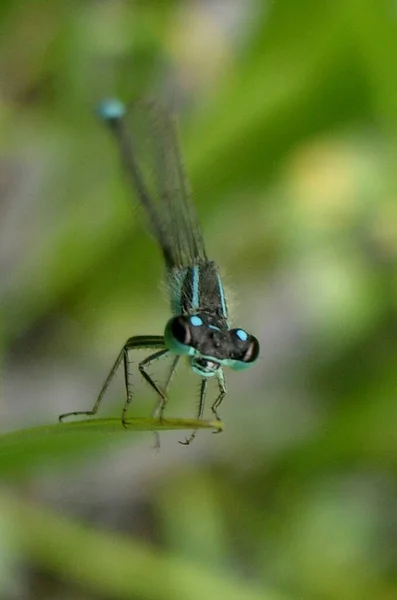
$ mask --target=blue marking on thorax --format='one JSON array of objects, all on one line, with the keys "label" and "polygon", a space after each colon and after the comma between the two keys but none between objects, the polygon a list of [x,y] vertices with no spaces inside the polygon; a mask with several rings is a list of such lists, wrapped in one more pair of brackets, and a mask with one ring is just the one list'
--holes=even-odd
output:
[{"label": "blue marking on thorax", "polygon": [[220,328],[213,325],[208,325],[208,328],[218,331],[220,331]]},{"label": "blue marking on thorax", "polygon": [[198,266],[194,266],[192,269],[193,273],[192,290],[192,306],[193,310],[197,310],[199,307],[199,270]]},{"label": "blue marking on thorax", "polygon": [[126,112],[126,108],[122,102],[116,99],[106,99],[99,104],[97,109],[98,113],[103,119],[107,120],[118,119],[124,116]]},{"label": "blue marking on thorax", "polygon": [[203,321],[199,316],[195,315],[190,318],[190,320],[191,324],[196,327],[196,326],[200,326],[203,325]]},{"label": "blue marking on thorax", "polygon": [[218,287],[219,291],[221,305],[223,317],[227,320],[227,309],[225,297],[223,288],[219,274],[217,274]]},{"label": "blue marking on thorax", "polygon": [[248,337],[248,335],[244,330],[240,329],[239,328],[236,332],[237,337],[242,341],[247,341]]}]

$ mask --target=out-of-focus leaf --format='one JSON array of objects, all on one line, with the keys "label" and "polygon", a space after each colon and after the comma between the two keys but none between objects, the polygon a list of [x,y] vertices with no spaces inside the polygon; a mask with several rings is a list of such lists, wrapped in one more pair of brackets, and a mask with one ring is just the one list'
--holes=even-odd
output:
[{"label": "out-of-focus leaf", "polygon": [[2,497],[1,508],[11,521],[14,534],[14,544],[25,557],[60,577],[85,587],[99,594],[119,599],[135,597],[144,599],[173,600],[177,598],[188,600],[201,600],[205,598],[226,598],[230,600],[287,600],[287,596],[271,589],[258,588],[236,579],[230,574],[225,576],[176,556],[170,556],[140,542],[86,527],[76,522],[11,498]]}]

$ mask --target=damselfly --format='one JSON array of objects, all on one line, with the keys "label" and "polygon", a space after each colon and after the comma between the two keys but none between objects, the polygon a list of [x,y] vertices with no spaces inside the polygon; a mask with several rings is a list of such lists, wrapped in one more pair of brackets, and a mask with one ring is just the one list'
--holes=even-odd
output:
[{"label": "damselfly", "polygon": [[[201,383],[197,418],[203,417],[208,378],[216,376],[219,391],[211,407],[214,417],[219,421],[218,408],[227,392],[223,367],[240,370],[250,367],[259,355],[259,341],[241,328],[230,328],[227,304],[217,265],[207,257],[202,236],[182,164],[174,119],[168,112],[154,102],[137,102],[128,109],[116,99],[101,103],[99,114],[106,121],[117,143],[126,174],[147,214],[151,230],[161,249],[166,269],[166,281],[170,294],[172,317],[166,325],[164,335],[140,335],[129,338],[122,348],[91,410],[71,412],[60,416],[60,420],[66,417],[80,415],[96,415],[105,393],[118,369],[123,363],[126,394],[126,398],[122,411],[122,424],[126,427],[127,412],[133,397],[132,382],[129,370],[129,353],[139,349],[154,351],[139,363],[139,371],[158,395],[158,403],[153,417],[161,418],[166,405],[168,388],[181,357],[186,356],[193,371],[201,377]],[[148,369],[155,361],[168,356],[173,357],[165,387],[160,387],[148,373]],[[194,431],[184,443],[190,443],[196,435]]]}]

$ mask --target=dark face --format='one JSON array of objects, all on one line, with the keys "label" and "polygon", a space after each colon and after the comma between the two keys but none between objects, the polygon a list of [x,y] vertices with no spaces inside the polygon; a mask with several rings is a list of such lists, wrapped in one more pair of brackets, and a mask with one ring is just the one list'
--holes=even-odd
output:
[{"label": "dark face", "polygon": [[242,329],[228,329],[223,321],[215,326],[213,316],[208,314],[195,315],[175,317],[168,322],[165,333],[165,341],[168,348],[176,354],[191,356],[192,369],[202,376],[213,376],[220,366],[227,366],[236,370],[247,368],[255,361],[259,353],[259,343],[257,339]]}]

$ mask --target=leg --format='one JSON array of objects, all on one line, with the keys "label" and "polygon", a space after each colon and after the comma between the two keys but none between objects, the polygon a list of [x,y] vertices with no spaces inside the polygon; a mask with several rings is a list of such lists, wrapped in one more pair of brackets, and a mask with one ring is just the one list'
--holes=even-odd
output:
[{"label": "leg", "polygon": [[[157,393],[159,395],[161,404],[166,404],[166,397],[164,393],[145,370],[145,366],[149,365],[157,359],[167,356],[170,352],[166,349],[163,349],[151,355],[139,363],[138,367],[140,372],[145,379]],[[127,355],[124,361],[126,392],[126,400],[123,407],[122,414],[122,423],[125,428],[127,428],[126,417],[129,405],[131,403],[133,396],[128,366],[128,357]]]},{"label": "leg", "polygon": [[149,348],[147,349],[164,348],[164,338],[161,336],[135,336],[128,339],[117,358],[103,385],[95,403],[91,410],[81,411],[75,411],[60,415],[59,420],[61,422],[66,418],[73,416],[94,416],[99,409],[106,391],[119,368],[122,361],[124,361],[125,384],[126,386],[127,392],[132,398],[132,394],[130,390],[130,386],[128,368],[128,354],[130,350]]},{"label": "leg", "polygon": [[[179,362],[180,356],[175,356],[163,391],[161,391],[144,368],[149,366],[153,361],[167,355],[167,350],[150,356],[139,364],[139,369],[142,375],[155,390],[158,394],[159,398],[155,408],[152,414],[153,418],[159,418],[160,422],[161,422],[163,414],[167,401],[167,395],[168,389]],[[160,440],[159,433],[155,430],[155,444],[154,449],[159,450],[160,448]]]},{"label": "leg", "polygon": [[[222,402],[227,392],[225,379],[224,376],[223,371],[219,368],[217,375],[218,378],[219,394],[215,401],[211,407],[211,409],[215,417],[219,422],[220,418],[218,414],[217,409]],[[213,433],[219,433],[219,430]]]},{"label": "leg", "polygon": [[154,410],[153,415],[154,419],[158,417],[161,421],[166,404],[168,390],[177,367],[180,359],[178,354],[174,359],[164,388],[164,392],[165,402],[162,396],[159,397],[159,400]]},{"label": "leg", "polygon": [[[198,406],[197,419],[201,420],[203,416],[205,400],[206,393],[208,381],[208,379],[203,377],[201,383],[199,402]],[[192,432],[190,436],[183,441],[178,442],[184,445],[189,445],[194,439],[196,435],[197,429]]]}]

